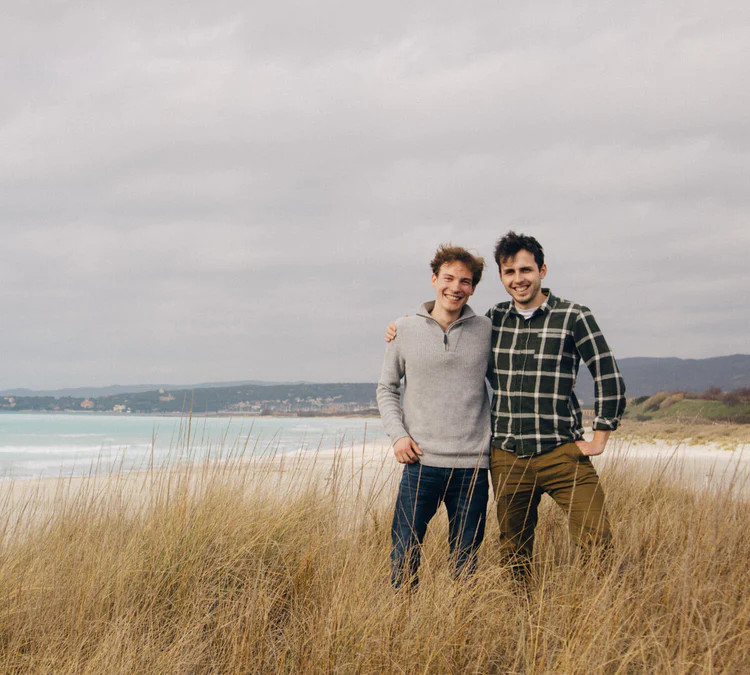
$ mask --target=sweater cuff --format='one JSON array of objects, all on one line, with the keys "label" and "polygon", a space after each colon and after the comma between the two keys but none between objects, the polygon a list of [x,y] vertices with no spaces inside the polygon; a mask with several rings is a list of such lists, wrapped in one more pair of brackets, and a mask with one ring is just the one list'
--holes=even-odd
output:
[{"label": "sweater cuff", "polygon": [[404,437],[409,437],[410,435],[403,426],[399,427],[400,428],[388,430],[387,433],[392,445],[400,439]]}]

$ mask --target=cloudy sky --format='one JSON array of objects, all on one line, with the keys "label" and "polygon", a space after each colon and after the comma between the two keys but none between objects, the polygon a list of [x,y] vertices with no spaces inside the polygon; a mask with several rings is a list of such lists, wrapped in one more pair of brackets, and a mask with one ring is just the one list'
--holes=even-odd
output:
[{"label": "cloudy sky", "polygon": [[704,357],[749,351],[750,150],[750,6],[745,2],[617,1],[514,3],[437,0],[405,2],[191,0],[33,1],[4,5],[0,33],[0,315],[0,388],[251,379],[373,382],[379,373],[384,324],[433,296],[427,264],[440,241],[475,248],[489,263],[472,304],[478,312],[506,298],[491,258],[494,241],[510,228],[537,236],[546,249],[552,291],[591,307],[618,356]]}]

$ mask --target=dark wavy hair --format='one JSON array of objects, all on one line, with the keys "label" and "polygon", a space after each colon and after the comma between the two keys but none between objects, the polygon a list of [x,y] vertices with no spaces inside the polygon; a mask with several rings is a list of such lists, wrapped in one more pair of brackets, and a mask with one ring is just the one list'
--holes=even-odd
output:
[{"label": "dark wavy hair", "polygon": [[533,255],[539,269],[544,265],[544,252],[542,247],[534,237],[522,234],[517,234],[513,231],[510,231],[497,241],[494,253],[494,257],[499,269],[502,261],[514,256],[521,250],[525,250],[529,252]]},{"label": "dark wavy hair", "polygon": [[440,269],[443,264],[455,262],[460,262],[467,266],[472,273],[472,285],[475,286],[480,282],[485,263],[484,259],[474,255],[464,248],[447,243],[439,246],[433,259],[430,264],[433,274],[438,275]]}]

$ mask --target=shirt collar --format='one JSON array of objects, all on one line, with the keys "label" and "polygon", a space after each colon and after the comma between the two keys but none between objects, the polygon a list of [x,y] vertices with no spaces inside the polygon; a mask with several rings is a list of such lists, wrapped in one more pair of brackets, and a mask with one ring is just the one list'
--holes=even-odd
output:
[{"label": "shirt collar", "polygon": [[[536,308],[536,312],[531,316],[534,316],[538,313],[547,313],[556,306],[558,302],[558,298],[552,294],[549,288],[542,288],[542,293],[546,296],[544,301],[540,306]],[[508,313],[513,313],[520,317],[522,316],[515,307],[515,304],[512,300],[509,304]]]}]

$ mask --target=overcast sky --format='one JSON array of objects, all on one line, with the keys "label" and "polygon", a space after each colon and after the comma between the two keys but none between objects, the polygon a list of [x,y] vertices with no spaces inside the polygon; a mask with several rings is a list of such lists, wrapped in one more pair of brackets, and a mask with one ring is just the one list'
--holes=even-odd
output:
[{"label": "overcast sky", "polygon": [[0,388],[233,380],[376,381],[380,368],[385,324],[433,296],[428,263],[438,243],[449,241],[475,249],[487,258],[488,268],[471,304],[478,312],[506,299],[491,256],[495,240],[510,228],[537,236],[546,250],[552,292],[591,307],[618,357],[651,356],[707,357],[748,351],[750,271],[750,6],[747,2],[631,1],[521,3],[447,1],[375,2],[117,1],[43,1],[4,4],[0,26],[0,229]]}]

